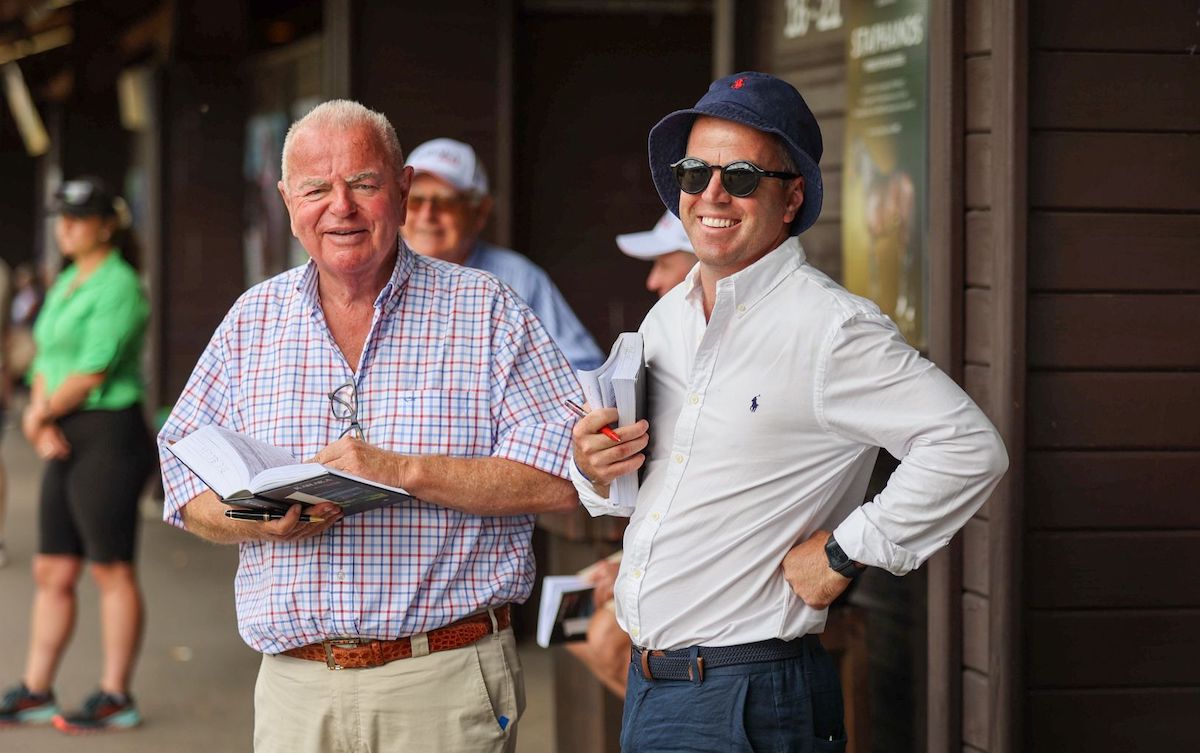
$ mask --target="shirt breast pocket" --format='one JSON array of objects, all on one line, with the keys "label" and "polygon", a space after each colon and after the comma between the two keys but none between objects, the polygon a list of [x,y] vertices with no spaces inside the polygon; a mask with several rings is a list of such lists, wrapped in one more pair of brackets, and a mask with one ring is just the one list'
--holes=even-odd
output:
[{"label": "shirt breast pocket", "polygon": [[384,391],[371,399],[364,421],[368,442],[397,452],[409,454],[429,454],[465,457],[489,456],[495,441],[489,394],[482,391],[462,390],[422,389],[414,390]]}]

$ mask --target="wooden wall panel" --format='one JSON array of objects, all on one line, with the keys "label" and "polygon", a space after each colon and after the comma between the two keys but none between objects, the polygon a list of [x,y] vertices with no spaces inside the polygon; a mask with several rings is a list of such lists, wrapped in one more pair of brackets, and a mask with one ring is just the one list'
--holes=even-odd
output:
[{"label": "wooden wall panel", "polygon": [[992,11],[990,0],[966,0],[964,11],[964,52],[968,55],[976,55],[990,52],[992,45],[991,15]]},{"label": "wooden wall panel", "polygon": [[990,686],[988,676],[973,670],[966,670],[963,674],[963,701],[962,730],[963,740],[968,744],[983,750],[988,750],[988,731],[990,724],[989,704]]},{"label": "wooden wall panel", "polygon": [[1200,291],[1200,216],[1190,215],[1036,212],[1031,214],[1029,272],[1031,290],[1093,290]]},{"label": "wooden wall panel", "polygon": [[968,134],[965,139],[965,198],[967,210],[987,208],[991,205],[991,141],[989,135],[977,134]]},{"label": "wooden wall panel", "polygon": [[987,363],[990,359],[992,350],[991,329],[991,297],[989,289],[969,288],[965,294],[965,345],[964,354],[968,363]]},{"label": "wooden wall panel", "polygon": [[[427,139],[449,136],[473,145],[491,175],[495,173],[497,149],[501,148],[496,128],[499,41],[497,31],[502,6],[480,5],[456,0],[430,4],[361,3],[352,18],[354,39],[351,51],[354,95],[360,102],[390,117],[406,153]],[[449,55],[445,42],[450,37],[471,40]],[[388,71],[384,76],[374,59],[385,60]],[[420,29],[420,33],[397,33],[401,29]]]},{"label": "wooden wall panel", "polygon": [[1030,753],[1061,753],[1065,751],[1183,751],[1200,749],[1200,726],[1194,723],[1196,709],[1200,708],[1200,688],[1157,688],[1151,689],[1075,690],[1033,691],[1029,697]]},{"label": "wooden wall panel", "polygon": [[799,71],[782,71],[777,75],[793,84],[800,92],[824,130],[827,116],[844,117],[846,97],[845,65],[821,68],[816,72],[821,75],[810,77]]},{"label": "wooden wall panel", "polygon": [[1031,81],[1031,128],[1108,131],[1179,131],[1200,129],[1200,97],[1197,92],[1200,81],[1200,57],[1193,54],[1165,55],[1043,52],[1035,55],[1032,63],[1040,72]]},{"label": "wooden wall panel", "polygon": [[1200,138],[1184,133],[1126,133],[1034,132],[1030,141],[1030,170],[1029,193],[1030,206],[1039,208],[1177,211],[1200,211]]},{"label": "wooden wall panel", "polygon": [[1043,452],[1029,453],[1027,469],[1027,524],[1034,529],[1134,529],[1200,528],[1200,497],[1196,493],[1196,473],[1200,466],[1200,452]]},{"label": "wooden wall panel", "polygon": [[990,132],[992,120],[992,67],[990,58],[986,57],[978,57],[965,60],[965,80],[964,84],[965,106],[965,124],[967,132]]},{"label": "wooden wall panel", "polygon": [[1031,42],[1038,49],[1172,52],[1186,52],[1196,44],[1196,4],[1190,0],[1154,0],[1148,3],[1133,3],[1126,0],[1056,0],[1052,2],[1033,2],[1029,4]]},{"label": "wooden wall panel", "polygon": [[[1036,294],[1029,298],[1028,360],[1030,368],[1083,369],[1199,369],[1200,362],[1200,295],[1102,294]],[[1096,337],[1080,336],[1087,332],[1103,333]],[[968,326],[971,320],[968,307]]]},{"label": "wooden wall panel", "polygon": [[987,521],[974,518],[966,524],[961,534],[963,538],[963,585],[966,590],[983,596],[988,595],[990,588],[990,576]]},{"label": "wooden wall panel", "polygon": [[1028,585],[1029,607],[1061,609],[1071,608],[1200,607],[1200,540],[1200,530],[1160,532],[1099,532],[1057,533],[1037,532],[1030,534],[1027,555],[1032,576]]},{"label": "wooden wall panel", "polygon": [[988,599],[972,593],[965,593],[962,598],[963,656],[963,665],[969,668],[984,673],[988,671]]},{"label": "wooden wall panel", "polygon": [[1200,499],[1194,490],[1200,451],[1200,342],[1194,334],[1200,322],[1200,101],[1199,15],[1191,0],[1060,0],[1027,4],[1031,48],[1029,76],[1029,189],[1027,374],[1024,579],[1026,636],[1023,750],[1184,750],[1200,746],[1192,709],[1200,708],[1200,615]]},{"label": "wooden wall panel", "polygon": [[1036,373],[1029,374],[1028,439],[1030,448],[1097,449],[1200,449],[1200,378],[1199,373]]},{"label": "wooden wall panel", "polygon": [[991,214],[986,210],[974,210],[966,213],[965,228],[965,250],[966,260],[965,265],[966,285],[976,287],[991,287],[993,272]]},{"label": "wooden wall panel", "polygon": [[[179,61],[166,68],[163,125],[163,221],[162,300],[166,303],[161,322],[164,340],[160,345],[161,401],[170,405],[177,399],[214,330],[244,287],[241,272],[244,263],[240,219],[243,211],[241,172],[232,166],[241,165],[244,119],[242,91],[236,64],[225,61]],[[207,107],[197,107],[197,102],[210,103]]]},{"label": "wooden wall panel", "polygon": [[1145,611],[1033,612],[1029,626],[1029,680],[1031,688],[1063,688],[1200,685],[1200,610],[1152,610]]}]

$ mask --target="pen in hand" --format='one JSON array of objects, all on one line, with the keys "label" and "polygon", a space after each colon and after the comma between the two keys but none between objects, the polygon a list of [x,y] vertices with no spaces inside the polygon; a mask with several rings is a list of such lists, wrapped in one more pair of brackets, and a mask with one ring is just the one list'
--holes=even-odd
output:
[{"label": "pen in hand", "polygon": [[[282,519],[285,513],[264,511],[232,509],[226,509],[223,514],[228,518],[238,520],[254,521],[265,522]],[[298,522],[303,523],[319,523],[324,522],[325,518],[310,516],[302,513],[299,518]]]},{"label": "pen in hand", "polygon": [[[567,408],[578,417],[583,418],[587,416],[587,413],[583,407],[571,400],[568,399],[563,402]],[[604,426],[598,431],[611,440],[618,443],[622,441],[618,435],[608,426]]]}]

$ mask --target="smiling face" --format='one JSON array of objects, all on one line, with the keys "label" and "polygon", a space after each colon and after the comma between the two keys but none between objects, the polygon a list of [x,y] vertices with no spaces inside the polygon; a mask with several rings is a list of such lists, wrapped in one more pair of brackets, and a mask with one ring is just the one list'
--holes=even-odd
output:
[{"label": "smiling face", "polygon": [[[699,259],[706,287],[749,266],[789,238],[789,226],[803,202],[803,179],[785,180],[763,177],[754,193],[744,198],[733,197],[721,187],[719,171],[714,170],[707,187],[699,195],[680,192],[679,215]],[[782,161],[780,144],[771,135],[732,121],[703,116],[696,119],[688,140],[686,156],[699,158],[712,165],[725,165],[742,159],[769,171],[786,171]]]},{"label": "smiling face", "polygon": [[460,264],[465,262],[487,220],[491,205],[490,197],[475,199],[457,190],[446,180],[429,173],[421,173],[414,176],[407,218],[403,231],[406,243],[415,251],[421,254]]},{"label": "smiling face", "polygon": [[404,168],[398,175],[386,150],[367,126],[341,131],[315,124],[296,134],[289,160],[288,185],[280,181],[279,188],[289,213],[292,232],[313,259],[321,273],[356,284],[389,276],[400,228],[403,223],[411,170]]}]

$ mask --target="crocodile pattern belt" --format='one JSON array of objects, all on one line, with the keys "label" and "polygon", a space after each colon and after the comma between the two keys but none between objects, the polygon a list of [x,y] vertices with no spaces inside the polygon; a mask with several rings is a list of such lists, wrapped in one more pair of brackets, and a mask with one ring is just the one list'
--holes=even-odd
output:
[{"label": "crocodile pattern belt", "polygon": [[[419,645],[417,655],[460,648],[474,643],[492,632],[508,628],[511,624],[510,609],[508,605],[472,615],[417,636],[386,640],[363,639],[352,637],[331,638],[320,642],[287,650],[281,653],[290,657],[323,662],[331,669],[353,669],[377,667],[398,660],[414,656],[414,641]],[[421,644],[427,644],[427,650],[420,648]]]}]

